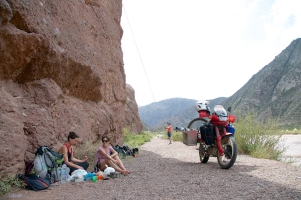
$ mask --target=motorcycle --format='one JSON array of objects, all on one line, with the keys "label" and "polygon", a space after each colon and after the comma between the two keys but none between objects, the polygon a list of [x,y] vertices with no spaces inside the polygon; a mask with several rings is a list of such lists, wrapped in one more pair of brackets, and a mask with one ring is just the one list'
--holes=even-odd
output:
[{"label": "motorcycle", "polygon": [[[199,113],[199,117],[192,120],[188,125],[187,129],[182,128],[177,130],[185,131],[190,130],[197,130],[197,142],[199,142],[199,146],[198,150],[201,163],[207,163],[210,157],[217,157],[218,162],[219,166],[223,169],[227,169],[231,168],[234,164],[236,160],[237,156],[237,145],[234,136],[235,130],[232,124],[236,121],[235,116],[228,114],[224,107],[220,105],[216,105],[213,110],[213,113],[210,112],[207,101],[198,101],[196,104],[196,108]],[[228,109],[229,114],[231,111],[231,106]]]}]

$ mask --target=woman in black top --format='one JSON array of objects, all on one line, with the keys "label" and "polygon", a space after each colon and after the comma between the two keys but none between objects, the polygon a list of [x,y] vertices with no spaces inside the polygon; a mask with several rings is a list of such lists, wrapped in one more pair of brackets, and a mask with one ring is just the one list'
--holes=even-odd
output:
[{"label": "woman in black top", "polygon": [[87,162],[88,158],[88,157],[85,156],[83,160],[80,160],[74,157],[73,154],[73,146],[75,146],[77,144],[79,136],[74,132],[69,132],[68,139],[68,141],[63,144],[60,148],[58,152],[64,155],[64,162],[70,169],[70,173],[68,174],[72,175],[70,174],[75,170],[79,169],[83,169],[85,170],[89,167],[89,163]]}]

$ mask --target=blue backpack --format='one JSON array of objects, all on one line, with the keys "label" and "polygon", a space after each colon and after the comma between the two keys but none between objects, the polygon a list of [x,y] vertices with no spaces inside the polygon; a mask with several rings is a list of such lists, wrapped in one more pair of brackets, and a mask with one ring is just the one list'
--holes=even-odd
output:
[{"label": "blue backpack", "polygon": [[33,190],[36,191],[41,190],[48,189],[50,184],[50,180],[43,178],[37,176],[33,174],[18,174],[17,176],[20,180],[24,181],[25,185],[25,188],[29,190]]}]

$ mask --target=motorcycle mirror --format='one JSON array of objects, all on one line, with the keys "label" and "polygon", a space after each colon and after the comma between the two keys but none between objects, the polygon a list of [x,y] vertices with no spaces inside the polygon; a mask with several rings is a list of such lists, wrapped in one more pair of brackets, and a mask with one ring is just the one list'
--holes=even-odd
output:
[{"label": "motorcycle mirror", "polygon": [[228,107],[228,111],[231,112],[231,107]]}]

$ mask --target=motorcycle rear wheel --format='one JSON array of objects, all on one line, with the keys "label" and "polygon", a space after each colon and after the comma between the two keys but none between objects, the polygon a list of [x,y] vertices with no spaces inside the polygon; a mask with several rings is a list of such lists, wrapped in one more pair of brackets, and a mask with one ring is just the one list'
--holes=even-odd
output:
[{"label": "motorcycle rear wheel", "polygon": [[233,136],[226,136],[222,138],[221,143],[222,147],[224,150],[224,155],[222,156],[220,156],[219,150],[217,157],[218,163],[222,169],[227,169],[231,168],[234,164],[236,160],[237,156],[237,145],[235,140]]},{"label": "motorcycle rear wheel", "polygon": [[[202,124],[209,122],[205,119],[203,118],[196,118],[189,122],[189,123],[187,127],[187,128],[191,128],[197,130],[199,130],[200,126],[204,125]],[[200,143],[199,150],[199,155],[201,163],[207,163],[209,159],[209,156],[206,156],[204,152],[204,148],[202,143]]]},{"label": "motorcycle rear wheel", "polygon": [[206,123],[209,121],[204,118],[196,118],[191,121],[189,123],[187,127],[188,128],[190,128],[198,130],[199,127],[205,123]]}]

